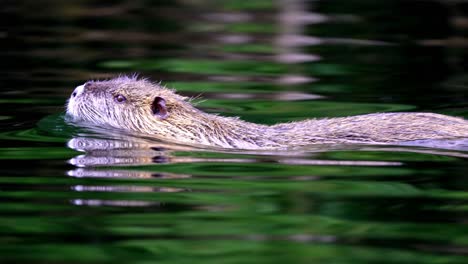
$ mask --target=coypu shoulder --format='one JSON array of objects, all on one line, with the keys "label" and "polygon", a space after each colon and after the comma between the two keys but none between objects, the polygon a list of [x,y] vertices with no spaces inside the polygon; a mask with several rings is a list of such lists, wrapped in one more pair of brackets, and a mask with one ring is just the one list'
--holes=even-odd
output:
[{"label": "coypu shoulder", "polygon": [[370,143],[394,143],[418,140],[463,138],[468,137],[468,121],[459,118],[430,113],[384,113],[325,119],[313,119],[297,122],[279,124],[271,126],[249,123],[236,118],[224,117],[203,112],[192,106],[187,98],[179,95],[168,89],[147,80],[128,77],[121,77],[104,81],[90,81],[76,88],[68,101],[67,114],[72,120],[93,126],[117,128],[128,132],[153,136],[160,139],[183,143],[230,148],[257,149],[283,148],[315,144]]}]

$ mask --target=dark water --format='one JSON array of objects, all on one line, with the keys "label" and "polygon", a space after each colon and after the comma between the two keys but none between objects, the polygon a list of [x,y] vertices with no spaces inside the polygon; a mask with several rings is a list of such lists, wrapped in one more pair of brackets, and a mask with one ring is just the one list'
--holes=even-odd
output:
[{"label": "dark water", "polygon": [[467,51],[468,5],[462,1],[382,1],[360,0],[300,1],[233,0],[225,1],[73,1],[43,0],[39,1],[2,1],[0,40],[1,46],[0,97],[0,259],[1,263],[456,263],[468,263],[468,153],[464,151],[403,147],[314,148],[304,152],[216,152],[114,135],[96,135],[68,126],[63,120],[64,103],[74,88],[89,79],[109,78],[118,74],[138,73],[153,80],[158,80],[188,96],[202,96],[199,107],[207,111],[267,124],[316,117],[329,117],[388,111],[427,111],[468,117],[468,55]]}]

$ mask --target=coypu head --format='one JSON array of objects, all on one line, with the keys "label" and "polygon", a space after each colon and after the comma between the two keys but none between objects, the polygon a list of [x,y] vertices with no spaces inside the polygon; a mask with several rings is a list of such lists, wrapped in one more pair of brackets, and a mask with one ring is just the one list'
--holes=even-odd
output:
[{"label": "coypu head", "polygon": [[196,109],[188,102],[187,98],[176,94],[171,90],[149,81],[145,79],[139,79],[136,77],[119,77],[113,79],[102,81],[89,81],[84,84],[77,87],[71,95],[67,105],[67,114],[73,121],[86,123],[103,127],[111,127],[126,130],[132,132],[141,132],[158,136],[160,134],[163,138],[172,137],[175,131],[179,132],[184,130],[176,129],[183,126],[204,113]]},{"label": "coypu head", "polygon": [[194,107],[187,98],[177,94],[172,90],[147,80],[127,76],[102,81],[90,81],[77,87],[70,96],[67,106],[67,115],[69,120],[92,129],[99,127],[104,129],[113,128],[133,134],[140,135],[149,135],[158,139],[194,145],[215,146],[219,147],[252,149],[265,144],[274,144],[265,133],[267,126],[250,123],[231,117],[224,117],[203,112]]}]

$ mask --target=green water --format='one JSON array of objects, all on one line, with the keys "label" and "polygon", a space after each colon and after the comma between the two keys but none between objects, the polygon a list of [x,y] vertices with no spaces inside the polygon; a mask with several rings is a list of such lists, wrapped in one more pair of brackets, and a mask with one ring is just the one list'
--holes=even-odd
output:
[{"label": "green water", "polygon": [[322,146],[289,152],[215,151],[111,134],[96,134],[68,125],[64,120],[64,105],[74,88],[87,80],[110,78],[119,74],[139,74],[178,90],[181,94],[195,98],[198,107],[205,111],[267,124],[319,117],[333,117],[378,112],[403,111],[429,111],[468,118],[466,16],[468,5],[462,1],[376,1],[366,0],[292,1],[240,0],[218,1],[87,1],[2,1],[0,95],[0,263],[468,263],[468,152],[460,150],[386,146]]}]

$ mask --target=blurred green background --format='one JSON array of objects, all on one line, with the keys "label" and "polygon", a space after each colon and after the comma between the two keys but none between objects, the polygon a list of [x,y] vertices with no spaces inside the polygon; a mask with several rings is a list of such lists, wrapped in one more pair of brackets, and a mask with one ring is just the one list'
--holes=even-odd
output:
[{"label": "blurred green background", "polygon": [[464,1],[389,0],[385,1],[357,0],[249,0],[100,1],[90,0],[64,1],[53,0],[15,1],[4,0],[0,9],[1,106],[0,123],[0,263],[425,263],[468,263],[468,186],[466,153],[458,151],[395,147],[317,148],[295,153],[220,152],[183,148],[168,143],[91,134],[66,124],[63,119],[64,105],[73,89],[87,80],[110,78],[119,74],[138,74],[164,84],[187,96],[199,97],[198,106],[205,111],[267,124],[319,117],[332,117],[377,112],[400,111],[427,111],[467,117],[467,54],[468,4]]}]

